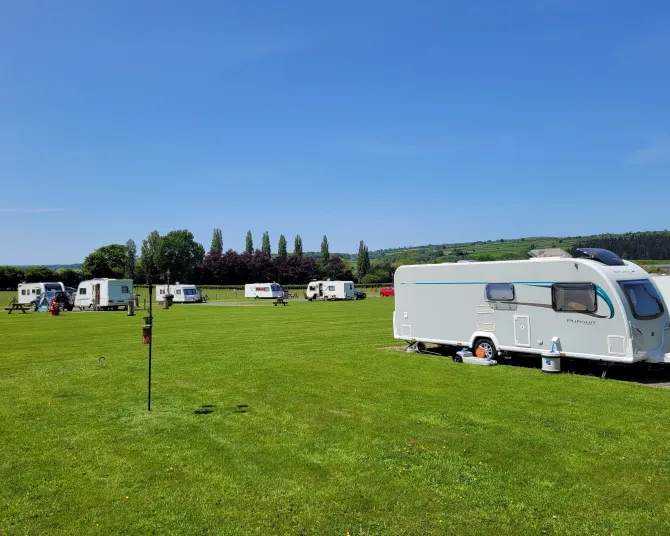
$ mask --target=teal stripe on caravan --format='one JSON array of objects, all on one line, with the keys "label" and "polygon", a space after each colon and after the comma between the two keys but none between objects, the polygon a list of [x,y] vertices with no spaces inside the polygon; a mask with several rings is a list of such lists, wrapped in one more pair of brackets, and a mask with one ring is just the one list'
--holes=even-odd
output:
[{"label": "teal stripe on caravan", "polygon": [[[407,284],[426,285],[486,285],[492,282],[487,282],[421,282],[409,283]],[[552,285],[552,282],[531,282],[515,281],[510,282],[504,282],[506,283],[515,284],[538,285]],[[405,282],[400,284],[406,284]]]},{"label": "teal stripe on caravan", "polygon": [[[614,304],[604,289],[598,285],[595,285],[597,295],[601,297],[606,303],[610,311],[610,319],[614,317],[615,313]],[[413,283],[409,283],[407,284],[426,285],[486,285],[490,282],[417,282]],[[514,281],[509,283],[517,285],[522,285],[543,286],[550,287],[555,283],[553,282]],[[400,284],[406,284],[405,282]]]}]

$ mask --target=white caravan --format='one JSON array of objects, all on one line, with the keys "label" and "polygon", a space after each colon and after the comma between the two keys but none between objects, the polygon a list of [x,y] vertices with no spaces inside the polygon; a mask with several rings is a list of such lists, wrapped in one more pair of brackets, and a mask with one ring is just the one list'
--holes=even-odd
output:
[{"label": "white caravan", "polygon": [[354,283],[351,281],[312,281],[309,284],[305,293],[305,298],[310,301],[322,299],[327,300],[351,300],[355,299]]},{"label": "white caravan", "polygon": [[100,309],[109,309],[116,310],[120,307],[127,307],[129,302],[133,300],[133,281],[129,279],[115,279],[100,278],[81,282],[78,287],[75,299],[75,305],[81,309],[88,308],[97,310]]},{"label": "white caravan", "polygon": [[395,271],[395,307],[393,326],[395,338],[409,341],[472,348],[478,356],[495,359],[500,352],[558,356],[628,363],[641,361],[654,362],[670,362],[670,354],[664,354],[664,338],[670,337],[667,306],[644,269],[630,262],[624,261],[609,251],[591,248],[579,250],[590,258],[548,257],[517,261],[401,266]]},{"label": "white caravan", "polygon": [[34,299],[44,292],[51,291],[65,291],[66,288],[62,282],[48,282],[44,283],[21,283],[18,287],[18,303],[23,304],[29,304]]},{"label": "white caravan", "polygon": [[162,303],[166,294],[173,294],[173,303],[198,303],[202,301],[202,297],[201,290],[195,285],[183,284],[177,283],[172,285],[160,285],[156,287],[156,300],[160,303]]},{"label": "white caravan", "polygon": [[278,283],[253,283],[245,285],[245,298],[257,298],[255,299],[268,298],[273,299],[284,297],[284,290]]}]

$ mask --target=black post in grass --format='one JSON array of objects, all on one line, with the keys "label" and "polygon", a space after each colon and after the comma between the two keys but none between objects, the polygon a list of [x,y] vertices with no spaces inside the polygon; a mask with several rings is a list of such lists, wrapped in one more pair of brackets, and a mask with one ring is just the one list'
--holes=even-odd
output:
[{"label": "black post in grass", "polygon": [[153,326],[152,307],[152,281],[150,275],[148,278],[149,306],[149,316],[145,318],[143,329],[144,335],[144,342],[147,343],[147,331],[148,333],[149,354],[148,375],[148,397],[147,401],[148,405],[148,411],[151,412],[151,383],[152,361],[152,330]]}]

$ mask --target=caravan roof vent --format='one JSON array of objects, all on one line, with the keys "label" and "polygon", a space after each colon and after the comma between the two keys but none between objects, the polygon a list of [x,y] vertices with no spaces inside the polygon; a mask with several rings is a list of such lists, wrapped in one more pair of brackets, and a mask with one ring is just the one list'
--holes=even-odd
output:
[{"label": "caravan roof vent", "polygon": [[577,248],[578,251],[587,257],[609,266],[620,266],[625,265],[624,261],[614,253],[608,250],[599,248]]},{"label": "caravan roof vent", "polygon": [[560,248],[548,248],[544,249],[536,249],[529,251],[530,258],[570,258],[572,257],[569,253],[564,250]]}]

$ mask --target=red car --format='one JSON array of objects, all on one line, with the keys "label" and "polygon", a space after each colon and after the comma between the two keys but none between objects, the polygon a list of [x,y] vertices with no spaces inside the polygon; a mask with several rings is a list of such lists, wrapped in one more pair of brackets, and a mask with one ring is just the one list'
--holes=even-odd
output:
[{"label": "red car", "polygon": [[380,291],[380,296],[383,297],[394,296],[395,292],[394,291],[394,287],[382,287]]}]

